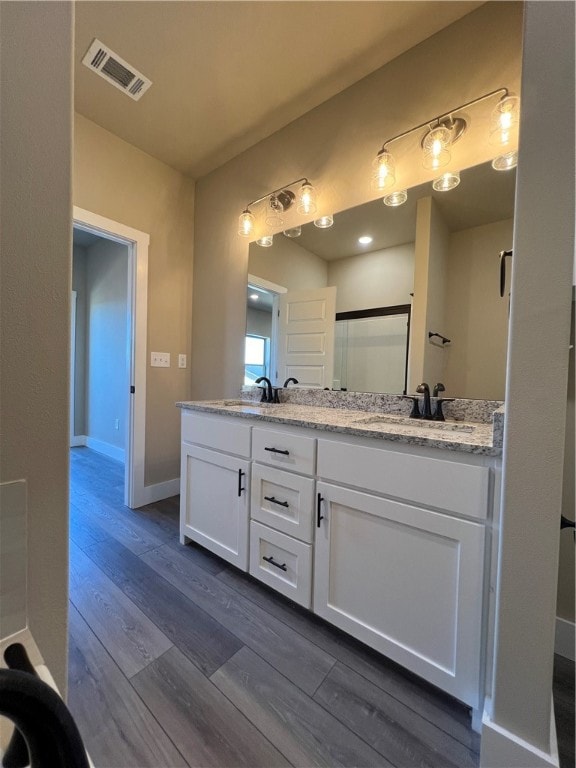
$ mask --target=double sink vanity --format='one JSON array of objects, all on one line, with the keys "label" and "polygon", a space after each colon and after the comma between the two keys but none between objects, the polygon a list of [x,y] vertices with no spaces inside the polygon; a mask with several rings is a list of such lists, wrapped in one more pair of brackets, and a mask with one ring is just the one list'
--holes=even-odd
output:
[{"label": "double sink vanity", "polygon": [[248,389],[237,399],[179,403],[182,413],[180,542],[194,541],[472,707],[477,714],[484,703],[486,670],[489,666],[484,639],[491,620],[491,598],[495,564],[492,556],[497,529],[503,411],[501,402],[456,400],[446,405],[446,422],[409,419],[410,406],[401,397],[298,389],[282,391],[282,404],[258,403],[259,389]]}]

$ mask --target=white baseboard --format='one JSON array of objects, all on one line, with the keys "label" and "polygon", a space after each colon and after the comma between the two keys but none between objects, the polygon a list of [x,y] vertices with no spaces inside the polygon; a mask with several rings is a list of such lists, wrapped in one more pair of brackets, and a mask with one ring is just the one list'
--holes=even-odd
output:
[{"label": "white baseboard", "polygon": [[559,768],[559,757],[557,749],[557,739],[553,705],[552,707],[550,726],[550,733],[551,753],[546,753],[522,739],[516,734],[500,726],[496,722],[492,721],[486,709],[484,712],[481,745],[480,762],[480,768]]},{"label": "white baseboard", "polygon": [[575,647],[576,641],[576,623],[557,617],[555,631],[555,653],[576,662],[576,651]]},{"label": "white baseboard", "polygon": [[171,480],[143,487],[136,500],[135,508],[156,502],[180,494],[180,479],[176,478]]},{"label": "white baseboard", "polygon": [[125,463],[125,453],[124,449],[118,447],[108,443],[86,435],[85,440],[85,445],[90,448],[122,463]]},{"label": "white baseboard", "polygon": [[71,437],[70,443],[70,447],[75,447],[86,446],[86,436],[84,435],[75,435]]}]

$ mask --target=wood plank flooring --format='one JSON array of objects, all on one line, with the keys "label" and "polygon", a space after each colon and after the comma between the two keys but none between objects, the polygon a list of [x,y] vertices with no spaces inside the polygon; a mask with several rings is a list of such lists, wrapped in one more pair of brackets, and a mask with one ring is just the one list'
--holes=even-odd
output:
[{"label": "wood plank flooring", "polygon": [[[469,711],[457,702],[199,547],[178,543],[178,497],[134,511],[123,506],[123,466],[86,448],[73,448],[72,453],[69,705],[97,768],[169,768],[173,766],[271,768],[278,766],[376,766],[402,768],[473,768],[478,765],[479,737],[471,731]],[[570,700],[569,669],[557,672],[564,702]],[[571,714],[557,704],[556,714],[565,727]]]}]

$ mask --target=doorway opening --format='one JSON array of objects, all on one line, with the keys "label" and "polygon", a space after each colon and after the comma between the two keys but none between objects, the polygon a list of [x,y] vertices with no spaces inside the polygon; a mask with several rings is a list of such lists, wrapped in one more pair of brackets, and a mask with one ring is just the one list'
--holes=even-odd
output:
[{"label": "doorway opening", "polygon": [[146,372],[147,295],[148,235],[88,211],[74,207],[73,235],[74,247],[73,292],[71,306],[72,336],[70,412],[71,424],[71,445],[85,445],[124,464],[124,504],[134,509],[147,503],[144,484]]},{"label": "doorway opening", "polygon": [[278,331],[279,297],[287,292],[286,288],[253,275],[248,275],[246,315],[244,385],[253,385],[258,376],[267,376],[275,385],[278,380],[277,360],[278,350]]}]

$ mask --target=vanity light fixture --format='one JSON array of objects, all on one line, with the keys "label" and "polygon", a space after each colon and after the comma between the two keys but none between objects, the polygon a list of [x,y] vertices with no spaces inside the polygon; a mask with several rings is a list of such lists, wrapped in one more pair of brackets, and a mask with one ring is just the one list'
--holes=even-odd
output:
[{"label": "vanity light fixture", "polygon": [[307,215],[312,214],[316,211],[316,193],[314,188],[306,179],[299,190],[299,202],[297,206],[297,210],[299,213]]},{"label": "vanity light fixture", "polygon": [[[433,170],[446,166],[451,160],[451,148],[465,133],[470,118],[462,116],[463,111],[486,100],[500,97],[490,119],[490,141],[500,146],[509,146],[515,138],[519,119],[519,98],[510,94],[507,88],[502,87],[456,107],[432,119],[396,135],[384,142],[372,164],[371,186],[373,190],[379,191],[393,187],[396,182],[394,157],[390,150],[390,145],[426,128],[420,142],[423,153],[423,163],[425,168]],[[406,191],[402,190],[385,196],[384,201],[386,205],[397,205],[406,200],[402,198]],[[507,162],[512,162],[512,157],[506,161],[499,157],[494,160],[493,167],[497,170],[504,170]],[[458,182],[450,186],[433,187],[445,190],[454,188]],[[441,184],[442,176],[433,183]],[[450,175],[456,178],[455,172]]]},{"label": "vanity light fixture", "polygon": [[259,299],[259,295],[255,293],[251,294],[250,294],[249,298],[253,301],[258,301]]},{"label": "vanity light fixture", "polygon": [[366,235],[358,238],[358,243],[362,245],[367,245],[373,242],[373,238],[370,236]]},{"label": "vanity light fixture", "polygon": [[432,186],[435,191],[448,191],[457,187],[460,183],[460,173],[457,171],[450,171],[445,173],[440,177],[434,180]]},{"label": "vanity light fixture", "polygon": [[422,140],[423,158],[423,164],[425,168],[435,170],[448,164],[451,158],[450,147],[452,143],[452,134],[448,127],[444,125],[440,125],[431,128]]},{"label": "vanity light fixture", "polygon": [[297,210],[301,213],[314,213],[316,209],[315,194],[314,188],[307,179],[303,177],[270,192],[265,195],[250,202],[239,217],[238,232],[239,236],[248,237],[253,236],[255,227],[255,217],[250,209],[266,201],[266,214],[265,223],[272,228],[279,228],[283,225],[282,214],[290,208],[296,199],[296,193],[290,188],[302,184],[298,193],[298,203]]},{"label": "vanity light fixture", "polygon": [[271,247],[273,244],[273,236],[271,235],[266,235],[256,240],[256,244],[262,247]]},{"label": "vanity light fixture", "polygon": [[372,187],[373,191],[380,191],[391,187],[395,182],[395,162],[393,157],[388,151],[383,148],[377,155],[373,162]]},{"label": "vanity light fixture", "polygon": [[292,227],[283,231],[283,233],[286,237],[291,238],[296,238],[300,236],[301,235],[302,227],[300,226],[295,226],[297,227]]},{"label": "vanity light fixture", "polygon": [[384,204],[390,207],[397,207],[403,204],[407,201],[407,190],[399,190],[384,196],[383,201]]},{"label": "vanity light fixture", "polygon": [[516,167],[518,163],[518,151],[512,151],[499,156],[494,159],[491,164],[493,169],[497,171],[503,171],[510,170]]},{"label": "vanity light fixture", "polygon": [[246,208],[239,217],[238,234],[244,237],[250,237],[254,230],[254,217],[252,213]]},{"label": "vanity light fixture", "polygon": [[319,228],[323,229],[325,228],[329,228],[333,225],[334,221],[333,215],[329,214],[321,217],[315,220],[314,221],[314,225]]},{"label": "vanity light fixture", "polygon": [[501,99],[492,112],[490,120],[490,143],[503,147],[508,146],[515,137],[519,122],[519,97],[507,95]]},{"label": "vanity light fixture", "polygon": [[265,224],[273,228],[279,227],[284,223],[281,215],[284,211],[284,207],[277,196],[273,194],[269,197]]}]

